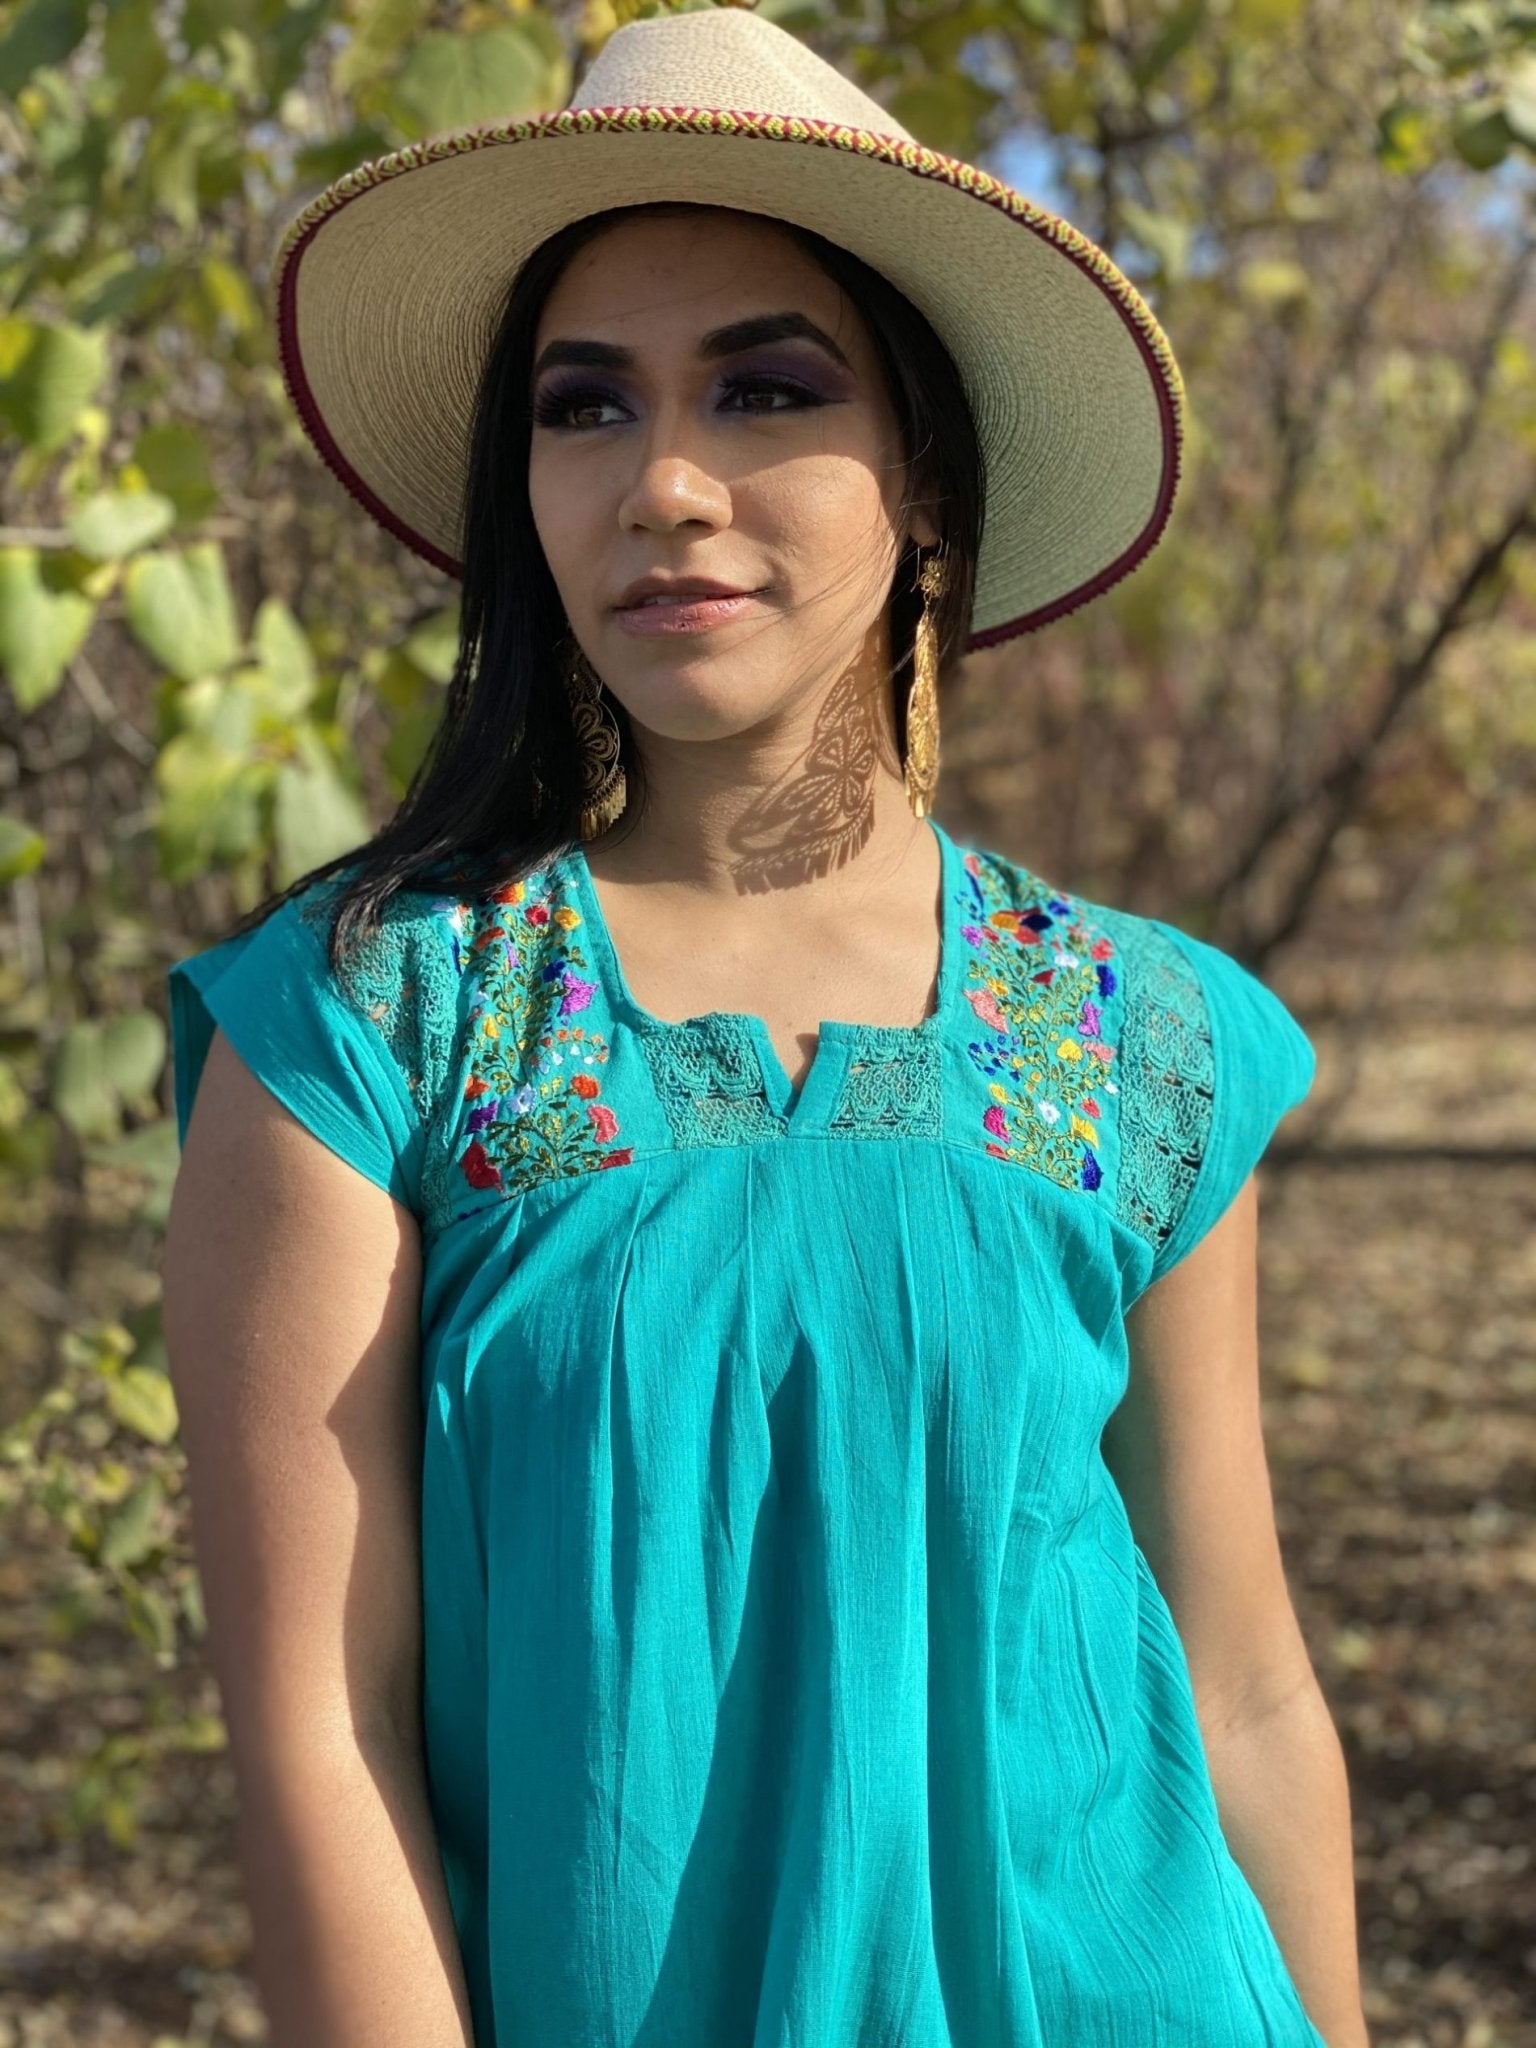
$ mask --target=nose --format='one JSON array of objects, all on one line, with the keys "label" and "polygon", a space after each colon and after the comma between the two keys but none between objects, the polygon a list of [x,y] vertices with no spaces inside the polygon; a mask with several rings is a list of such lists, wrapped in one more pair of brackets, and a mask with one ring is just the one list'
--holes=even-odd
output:
[{"label": "nose", "polygon": [[730,524],[730,491],[724,479],[688,445],[688,435],[669,408],[658,408],[636,445],[636,466],[618,506],[621,526],[665,532],[694,520],[715,528]]}]

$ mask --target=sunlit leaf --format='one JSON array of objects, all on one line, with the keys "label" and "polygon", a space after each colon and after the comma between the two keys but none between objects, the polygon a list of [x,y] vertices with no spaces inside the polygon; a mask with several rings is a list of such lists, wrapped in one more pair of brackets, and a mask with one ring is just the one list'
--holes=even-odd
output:
[{"label": "sunlit leaf", "polygon": [[[69,438],[83,409],[93,400],[107,373],[110,341],[104,332],[62,324],[7,323],[11,330],[3,352],[6,368],[0,376],[0,416],[26,444],[49,453],[61,447]],[[24,346],[17,348],[17,328],[25,328]]]},{"label": "sunlit leaf", "polygon": [[108,490],[96,493],[70,514],[67,524],[72,541],[81,552],[100,561],[128,556],[163,535],[174,523],[177,509],[171,499],[153,491]]},{"label": "sunlit leaf", "polygon": [[46,850],[46,843],[42,835],[19,820],[0,815],[0,883],[7,883],[37,869],[42,863]]},{"label": "sunlit leaf", "polygon": [[124,595],[130,626],[143,646],[174,675],[188,681],[232,665],[240,651],[233,597],[220,545],[203,541],[176,553],[165,552],[140,556],[129,565],[124,577]]},{"label": "sunlit leaf", "polygon": [[152,1442],[165,1445],[174,1438],[178,1425],[177,1407],[171,1382],[166,1375],[141,1365],[129,1365],[106,1382],[106,1396],[109,1408],[120,1424]]},{"label": "sunlit leaf", "polygon": [[267,597],[259,606],[253,626],[253,641],[259,661],[284,709],[295,714],[305,709],[313,700],[317,679],[313,650],[300,624],[286,604],[276,597]]},{"label": "sunlit leaf", "polygon": [[36,548],[17,546],[0,548],[0,669],[8,679],[18,708],[27,713],[56,693],[69,664],[89,635],[96,609],[92,601],[74,590],[49,588]]},{"label": "sunlit leaf", "polygon": [[420,137],[543,110],[550,68],[543,52],[519,29],[510,25],[470,36],[448,31],[432,31],[418,38],[394,86],[393,102],[408,133]]},{"label": "sunlit leaf", "polygon": [[306,747],[301,762],[282,764],[275,777],[273,825],[281,887],[308,870],[363,843],[370,829],[366,811],[355,793],[347,786],[317,741]]}]

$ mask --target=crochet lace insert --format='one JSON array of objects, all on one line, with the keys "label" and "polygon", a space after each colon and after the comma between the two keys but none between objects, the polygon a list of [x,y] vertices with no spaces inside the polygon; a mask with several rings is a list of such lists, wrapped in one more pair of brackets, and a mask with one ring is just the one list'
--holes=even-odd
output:
[{"label": "crochet lace insert", "polygon": [[1120,1145],[1116,1210],[1118,1218],[1160,1250],[1183,1216],[1209,1140],[1214,1092],[1214,1062],[1208,1014],[1197,971],[1177,943],[1151,923],[1100,909],[1099,921],[1112,927],[1135,964],[1128,981],[1120,1051],[1121,1094]]},{"label": "crochet lace insert", "polygon": [[745,1019],[725,1013],[713,1013],[681,1022],[658,1020],[642,1029],[641,1036],[659,1098],[678,1146],[728,1145],[784,1135],[785,1121],[768,1100],[755,1042]]},{"label": "crochet lace insert", "polygon": [[839,1102],[827,1126],[832,1134],[857,1138],[893,1137],[942,1134],[941,1046],[933,1031],[917,1027],[865,1027],[856,1036]]},{"label": "crochet lace insert", "polygon": [[[453,1059],[460,979],[437,921],[423,916],[421,898],[404,891],[388,901],[376,928],[353,937],[335,974],[345,997],[372,1022],[402,1075],[423,1125],[429,1122],[445,1088]],[[330,877],[298,900],[298,914],[315,929],[323,947],[328,940],[331,908],[340,891],[340,881]]]}]

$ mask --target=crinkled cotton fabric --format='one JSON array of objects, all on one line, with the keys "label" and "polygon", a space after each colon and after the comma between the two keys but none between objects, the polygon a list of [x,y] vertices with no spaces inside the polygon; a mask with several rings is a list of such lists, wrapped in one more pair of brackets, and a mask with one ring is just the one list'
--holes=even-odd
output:
[{"label": "crinkled cotton fabric", "polygon": [[1126,1309],[1215,1225],[1314,1076],[1313,1047],[1282,1000],[1228,954],[1164,921],[1088,901],[929,820],[942,852],[943,952],[932,1014],[913,1027],[826,1022],[802,1087],[792,1088],[761,1019],[738,1012],[662,1021],[632,999],[579,841],[493,891],[455,872],[393,900],[379,929],[334,969],[325,955],[327,908],[347,869],[307,885],[257,928],[177,962],[169,973],[178,1123],[184,1137],[214,1025],[295,1118],[417,1217],[421,1233],[421,1524],[425,1768],[480,2048],[1321,2048],[1260,1902],[1223,1839],[1179,1633],[1100,1449],[1127,1382]]}]

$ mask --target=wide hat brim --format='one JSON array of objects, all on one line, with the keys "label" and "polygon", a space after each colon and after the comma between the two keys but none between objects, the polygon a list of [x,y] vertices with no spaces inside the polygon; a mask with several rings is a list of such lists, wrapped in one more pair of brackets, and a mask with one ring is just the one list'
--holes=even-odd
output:
[{"label": "wide hat brim", "polygon": [[[1178,484],[1184,393],[1171,344],[1135,286],[1085,234],[994,176],[906,137],[809,117],[715,108],[629,104],[579,107],[432,137],[361,165],[333,182],[289,223],[274,261],[272,287],[283,379],[301,422],[326,464],[374,519],[434,566],[459,577],[470,424],[483,363],[513,275],[533,249],[567,223],[613,206],[672,198],[797,221],[860,256],[921,309],[951,353],[970,400],[987,472],[985,516],[967,651],[995,644],[1072,612],[1129,574],[1161,537]],[[725,19],[769,26],[739,11]]]}]

